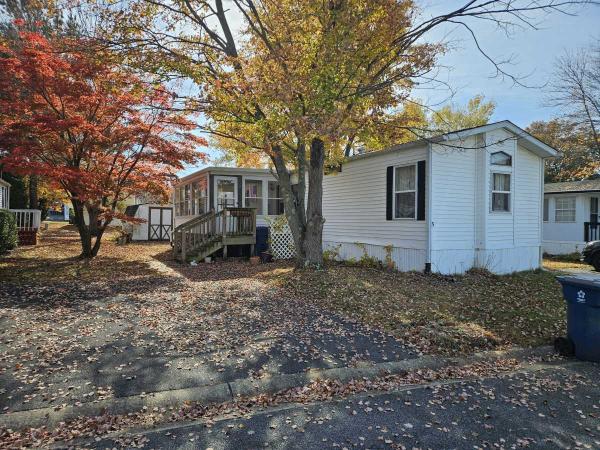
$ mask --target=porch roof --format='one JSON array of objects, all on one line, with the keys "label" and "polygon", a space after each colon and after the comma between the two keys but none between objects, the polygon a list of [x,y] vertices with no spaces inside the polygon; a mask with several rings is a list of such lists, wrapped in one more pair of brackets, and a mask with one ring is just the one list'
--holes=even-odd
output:
[{"label": "porch roof", "polygon": [[574,181],[551,183],[545,184],[544,189],[544,193],[548,194],[551,193],[575,193],[596,192],[600,192],[600,178],[597,179]]}]

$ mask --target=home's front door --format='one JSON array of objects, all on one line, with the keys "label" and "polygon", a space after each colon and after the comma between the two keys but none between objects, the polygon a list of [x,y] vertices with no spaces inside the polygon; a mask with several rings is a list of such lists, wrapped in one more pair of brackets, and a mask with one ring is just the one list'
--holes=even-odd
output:
[{"label": "home's front door", "polygon": [[238,207],[238,177],[216,176],[215,179],[215,200],[216,210],[219,211],[226,207]]}]

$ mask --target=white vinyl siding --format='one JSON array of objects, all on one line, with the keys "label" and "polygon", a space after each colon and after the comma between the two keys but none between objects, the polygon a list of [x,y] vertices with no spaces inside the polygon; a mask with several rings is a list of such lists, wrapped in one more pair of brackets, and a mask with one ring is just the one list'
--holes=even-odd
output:
[{"label": "white vinyl siding", "polygon": [[555,200],[555,222],[560,223],[564,223],[575,222],[576,214],[576,197],[557,197]]},{"label": "white vinyl siding", "polygon": [[[519,161],[515,156],[517,152],[517,143],[512,134],[504,129],[499,129],[486,133],[485,139],[487,147],[487,168],[489,176],[488,183],[488,189],[492,189],[492,173],[504,173],[508,174],[519,173],[518,177],[527,176],[528,169],[523,173],[519,171]],[[504,211],[500,212],[492,211],[491,196],[488,196],[488,210],[486,225],[486,248],[512,248],[515,244],[515,214],[512,214],[512,203],[521,193],[516,191],[514,187],[516,182],[514,176],[511,176],[511,210],[508,212]],[[512,166],[504,166],[492,165],[490,159],[490,154],[502,151],[512,157]],[[541,196],[535,203],[535,207],[540,208]],[[535,217],[540,217],[538,212]]]},{"label": "white vinyl siding", "polygon": [[540,220],[542,191],[543,177],[542,173],[543,169],[543,162],[539,157],[518,145],[516,158],[513,159],[515,165],[513,186],[514,186],[513,200],[515,232],[514,234],[515,242],[515,246],[519,247],[526,246],[539,246],[542,238]]},{"label": "white vinyl siding", "polygon": [[[458,273],[466,271],[473,267],[481,267],[497,273],[505,273],[539,267],[539,254],[541,242],[542,186],[542,159],[525,148],[521,148],[508,132],[500,129],[485,134],[486,147],[477,151],[477,138],[467,139],[461,143],[465,150],[434,145],[432,157],[432,247],[431,254],[432,270],[444,273]],[[497,191],[510,194],[510,212],[492,212],[493,173],[507,175]],[[511,157],[512,166],[491,164],[491,154],[502,151]]]},{"label": "white vinyl siding", "polygon": [[[441,145],[434,145],[432,152],[432,206],[431,210],[433,226],[432,233],[432,249],[458,249],[471,251],[471,260],[475,241],[475,230],[476,176],[478,172],[476,168],[476,155],[474,150],[458,150],[453,147],[445,147]],[[466,147],[476,147],[476,137],[471,137],[460,144]]]},{"label": "white vinyl siding", "polygon": [[[427,145],[419,147],[395,152],[388,152],[343,164],[341,172],[335,172],[324,177],[323,186],[323,213],[325,220],[323,238],[325,242],[345,242],[351,244],[360,243],[383,246],[390,246],[408,249],[426,249],[427,241],[427,221],[405,220],[386,220],[386,171],[389,166],[411,165],[427,158]],[[422,266],[417,270],[423,270]]]}]

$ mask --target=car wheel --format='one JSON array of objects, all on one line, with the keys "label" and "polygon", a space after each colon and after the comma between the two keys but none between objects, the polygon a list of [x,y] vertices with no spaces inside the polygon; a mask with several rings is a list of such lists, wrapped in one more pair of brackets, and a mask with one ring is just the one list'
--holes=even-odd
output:
[{"label": "car wheel", "polygon": [[595,270],[600,272],[600,252],[598,253],[596,253],[592,258],[592,264],[595,269]]}]

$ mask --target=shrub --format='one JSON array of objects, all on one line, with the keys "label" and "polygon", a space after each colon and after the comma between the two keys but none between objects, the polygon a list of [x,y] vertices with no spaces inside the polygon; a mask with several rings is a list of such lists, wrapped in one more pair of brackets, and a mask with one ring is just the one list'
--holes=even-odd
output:
[{"label": "shrub", "polygon": [[13,214],[7,210],[0,209],[0,254],[4,253],[16,247],[18,242],[18,235],[16,223],[16,220]]}]

